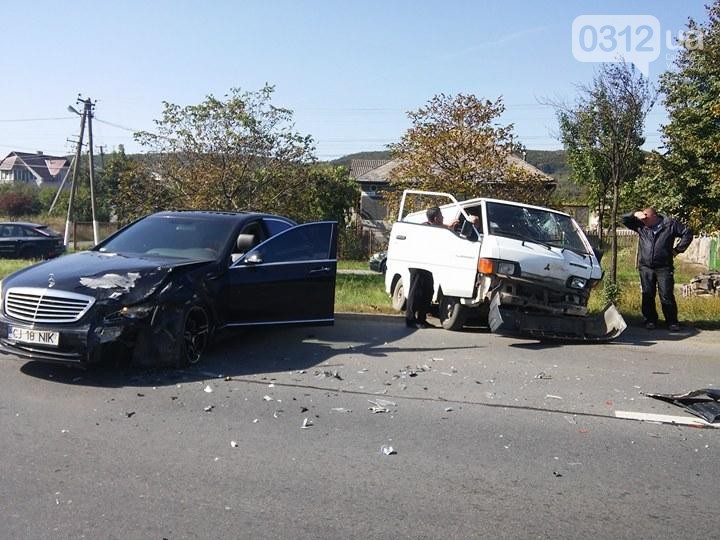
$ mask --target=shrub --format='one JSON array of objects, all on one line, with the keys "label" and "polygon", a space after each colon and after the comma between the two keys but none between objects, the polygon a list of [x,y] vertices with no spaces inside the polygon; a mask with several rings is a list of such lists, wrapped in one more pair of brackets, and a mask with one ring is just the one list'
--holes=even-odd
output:
[{"label": "shrub", "polygon": [[7,191],[0,194],[0,214],[6,215],[12,218],[16,218],[20,216],[34,214],[39,212],[41,207],[39,200],[36,194],[25,191]]}]

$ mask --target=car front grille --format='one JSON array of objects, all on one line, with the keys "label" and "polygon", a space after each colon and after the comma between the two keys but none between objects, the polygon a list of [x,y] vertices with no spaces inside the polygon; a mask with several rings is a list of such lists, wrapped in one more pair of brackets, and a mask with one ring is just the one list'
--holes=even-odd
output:
[{"label": "car front grille", "polygon": [[33,323],[70,323],[78,321],[90,308],[96,300],[92,297],[59,290],[36,288],[15,287],[8,290],[5,299],[5,311],[7,315],[16,319]]}]

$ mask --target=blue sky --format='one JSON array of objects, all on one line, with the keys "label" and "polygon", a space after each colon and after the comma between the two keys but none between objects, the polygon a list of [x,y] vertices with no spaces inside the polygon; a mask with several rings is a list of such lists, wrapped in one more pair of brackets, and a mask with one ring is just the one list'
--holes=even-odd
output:
[{"label": "blue sky", "polygon": [[[31,1],[4,5],[2,42],[4,80],[0,95],[0,155],[15,150],[63,154],[73,151],[67,139],[77,137],[80,121],[66,111],[78,94],[97,100],[96,118],[125,128],[94,122],[94,145],[103,145],[107,153],[123,143],[129,152],[143,151],[133,142],[132,130],[151,129],[161,114],[163,101],[184,105],[199,103],[209,94],[222,97],[232,86],[255,91],[267,82],[276,86],[274,104],[294,110],[296,130],[314,137],[319,159],[330,159],[361,150],[381,150],[399,138],[409,126],[405,112],[419,107],[437,93],[471,93],[490,100],[502,96],[508,108],[502,122],[514,123],[517,136],[529,149],[558,149],[557,130],[553,109],[541,103],[548,99],[573,101],[579,84],[589,83],[598,64],[580,62],[573,57],[572,20],[581,15],[652,15],[659,19],[662,51],[649,68],[651,81],[671,66],[672,51],[665,49],[666,37],[684,29],[689,16],[702,21],[707,19],[703,1],[668,0],[583,2],[381,1],[197,1],[183,0],[67,2]],[[648,147],[659,146],[658,128],[665,118],[661,104],[650,115],[646,126]]]}]

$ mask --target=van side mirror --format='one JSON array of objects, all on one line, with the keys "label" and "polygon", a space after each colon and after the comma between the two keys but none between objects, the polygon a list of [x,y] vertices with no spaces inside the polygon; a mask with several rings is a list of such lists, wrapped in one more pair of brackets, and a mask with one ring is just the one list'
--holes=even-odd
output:
[{"label": "van side mirror", "polygon": [[460,237],[473,241],[477,240],[477,235],[472,222],[463,219],[461,226],[459,233],[458,233]]}]

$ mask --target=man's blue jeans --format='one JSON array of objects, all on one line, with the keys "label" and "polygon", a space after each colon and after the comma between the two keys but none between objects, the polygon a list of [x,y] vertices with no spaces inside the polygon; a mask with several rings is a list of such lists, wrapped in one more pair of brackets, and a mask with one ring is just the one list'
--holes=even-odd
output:
[{"label": "man's blue jeans", "polygon": [[652,268],[644,266],[640,266],[639,270],[642,294],[642,313],[646,322],[651,322],[656,324],[658,320],[658,315],[655,302],[656,291],[659,292],[661,306],[665,320],[667,324],[677,324],[678,310],[674,295],[674,275],[672,267]]}]

